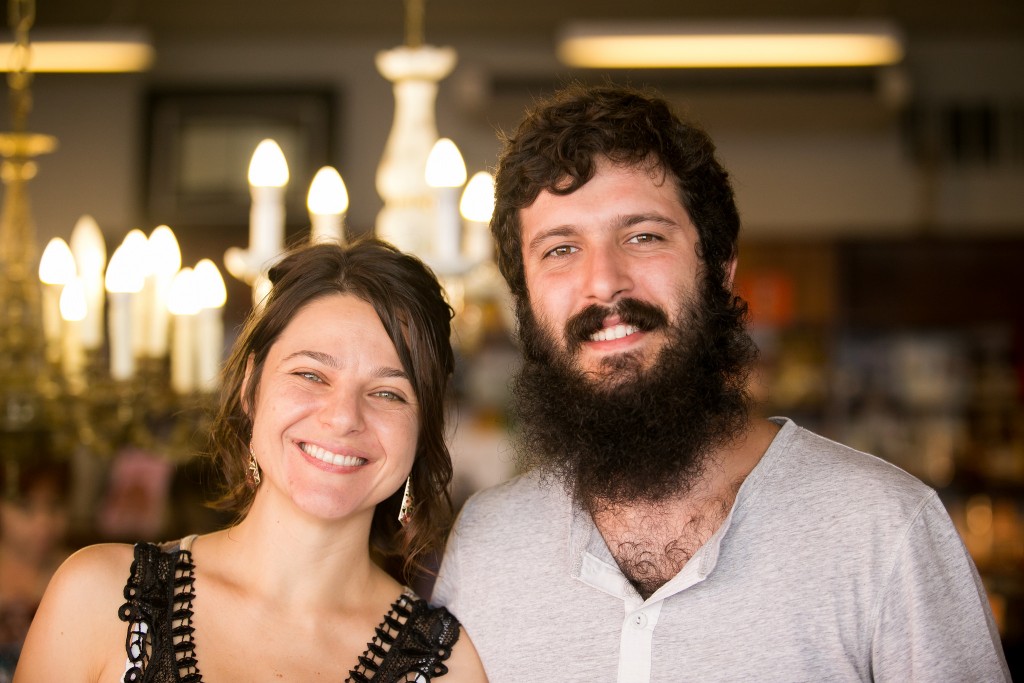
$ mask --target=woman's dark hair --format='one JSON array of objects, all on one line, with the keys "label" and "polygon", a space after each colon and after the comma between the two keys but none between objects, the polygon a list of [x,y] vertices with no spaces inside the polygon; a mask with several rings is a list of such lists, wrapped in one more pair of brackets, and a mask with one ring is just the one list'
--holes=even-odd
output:
[{"label": "woman's dark hair", "polygon": [[[442,542],[453,513],[448,489],[452,475],[451,459],[444,440],[445,400],[455,361],[450,342],[451,309],[435,276],[422,262],[381,241],[367,239],[344,246],[331,242],[304,245],[286,254],[269,272],[272,288],[263,302],[250,313],[235,343],[224,369],[220,406],[211,434],[210,449],[224,477],[225,490],[217,506],[245,515],[256,493],[246,486],[245,479],[253,421],[244,406],[255,406],[262,371],[270,348],[301,309],[318,299],[337,294],[353,295],[374,307],[413,386],[419,407],[419,430],[416,454],[411,473],[414,502],[411,519],[404,527],[397,521],[403,488],[377,506],[371,528],[370,549],[384,558],[402,558],[406,575],[419,564],[417,560]],[[250,381],[245,382],[247,364],[252,363]]]},{"label": "woman's dark hair", "polygon": [[573,193],[593,177],[596,161],[604,157],[617,164],[648,167],[650,171],[662,170],[677,183],[680,200],[697,230],[707,277],[724,283],[727,265],[735,256],[740,222],[728,174],[716,159],[714,143],[702,129],[679,118],[665,100],[630,87],[607,85],[591,87],[573,83],[527,112],[514,134],[502,136],[504,145],[495,173],[495,209],[490,225],[498,248],[498,266],[520,304],[527,299],[522,256],[520,210],[531,205],[543,189],[561,196]]}]

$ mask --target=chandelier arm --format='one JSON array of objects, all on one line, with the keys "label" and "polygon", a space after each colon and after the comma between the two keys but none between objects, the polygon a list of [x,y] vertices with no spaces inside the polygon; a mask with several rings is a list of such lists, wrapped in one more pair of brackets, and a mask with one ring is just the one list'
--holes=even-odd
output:
[{"label": "chandelier arm", "polygon": [[11,96],[10,101],[12,120],[12,127],[15,132],[24,132],[27,128],[27,119],[32,107],[32,97],[30,87],[33,76],[31,70],[31,46],[29,34],[35,20],[35,0],[8,0],[8,23],[14,35],[14,43],[10,55],[10,62],[7,78]]},{"label": "chandelier arm", "polygon": [[416,48],[421,47],[425,41],[425,0],[404,0],[405,10],[405,43],[407,47]]}]

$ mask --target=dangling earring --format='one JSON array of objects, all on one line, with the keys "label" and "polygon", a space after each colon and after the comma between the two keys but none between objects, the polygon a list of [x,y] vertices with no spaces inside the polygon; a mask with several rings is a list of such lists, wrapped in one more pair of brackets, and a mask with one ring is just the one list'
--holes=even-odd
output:
[{"label": "dangling earring", "polygon": [[249,453],[250,457],[245,480],[247,486],[250,490],[254,490],[261,484],[261,478],[260,469],[254,453],[254,449],[252,441],[250,441],[249,448]]},{"label": "dangling earring", "polygon": [[398,520],[403,527],[411,521],[411,513],[414,502],[411,489],[411,476],[410,474],[405,486],[400,509],[398,516]]}]

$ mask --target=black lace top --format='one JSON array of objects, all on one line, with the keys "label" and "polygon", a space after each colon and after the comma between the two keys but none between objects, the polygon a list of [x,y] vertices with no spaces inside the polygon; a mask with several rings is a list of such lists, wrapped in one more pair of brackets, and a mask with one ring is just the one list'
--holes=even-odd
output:
[{"label": "black lace top", "polygon": [[[192,537],[181,542],[160,546],[138,543],[124,594],[126,601],[119,610],[120,619],[129,624],[126,640],[127,660],[123,683],[201,683],[202,677],[198,667],[193,639],[192,604],[194,597],[194,568],[190,549]],[[448,672],[445,663],[459,635],[459,622],[443,607],[433,608],[407,589],[394,603],[346,681],[353,683],[384,683],[429,681]]]}]

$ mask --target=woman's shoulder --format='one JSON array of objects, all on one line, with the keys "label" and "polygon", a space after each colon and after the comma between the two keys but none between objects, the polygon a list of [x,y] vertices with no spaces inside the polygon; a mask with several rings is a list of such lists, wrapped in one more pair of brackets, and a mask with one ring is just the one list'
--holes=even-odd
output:
[{"label": "woman's shoulder", "polygon": [[121,544],[104,544],[86,547],[73,553],[61,566],[51,579],[32,624],[18,666],[19,680],[98,680],[103,672],[109,670],[117,651],[117,644],[124,642],[124,627],[117,615],[133,558],[133,546]]},{"label": "woman's shoulder", "polygon": [[76,592],[80,589],[101,591],[97,590],[107,585],[118,584],[123,586],[128,576],[134,556],[134,547],[128,544],[107,543],[87,546],[71,554],[62,564],[55,573],[47,590],[62,593],[66,591]]}]

